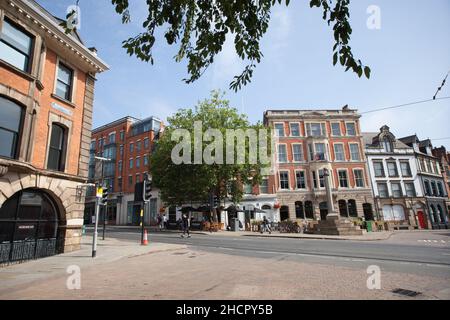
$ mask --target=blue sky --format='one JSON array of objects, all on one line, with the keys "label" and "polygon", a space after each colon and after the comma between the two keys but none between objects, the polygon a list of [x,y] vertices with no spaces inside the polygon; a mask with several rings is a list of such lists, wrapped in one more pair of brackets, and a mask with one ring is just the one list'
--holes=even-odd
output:
[{"label": "blue sky", "polygon": [[[128,56],[120,43],[141,30],[141,24],[146,15],[145,0],[130,0],[132,23],[122,26],[120,16],[116,14],[110,0],[79,0],[82,12],[80,32],[86,45],[97,47],[100,56],[111,66],[111,70],[98,76],[95,99],[94,126],[98,126],[126,115],[145,117],[152,115],[165,119],[179,108],[189,108],[208,96],[212,89],[224,90],[231,104],[247,115],[252,122],[261,120],[265,109],[327,109],[340,108],[346,104],[363,112],[376,108],[395,105],[432,98],[437,88],[450,68],[450,0],[426,0],[353,0],[350,9],[353,32],[351,44],[355,56],[372,68],[372,79],[359,78],[350,71],[346,73],[342,67],[332,65],[332,51],[333,39],[331,30],[322,19],[320,9],[309,9],[309,0],[295,0],[287,7],[280,5],[274,8],[270,28],[262,43],[264,58],[255,71],[252,83],[237,93],[227,90],[233,76],[241,72],[244,65],[236,56],[231,42],[226,44],[224,50],[200,80],[193,84],[188,85],[181,81],[187,76],[185,63],[176,63],[172,58],[177,50],[166,45],[163,38],[159,38],[155,51],[155,65],[151,65]],[[362,117],[362,131],[376,131],[386,123],[396,136],[400,137],[416,133],[421,138],[450,138],[450,99],[421,104],[410,107],[367,114]],[[76,0],[37,0],[54,15],[65,17],[67,6],[74,4]],[[369,29],[366,24],[369,15],[366,9],[371,5],[379,6],[381,15],[381,28],[377,30]],[[447,83],[440,93],[439,97],[450,96],[450,76]],[[445,145],[450,150],[450,139],[432,141],[435,146]]]}]

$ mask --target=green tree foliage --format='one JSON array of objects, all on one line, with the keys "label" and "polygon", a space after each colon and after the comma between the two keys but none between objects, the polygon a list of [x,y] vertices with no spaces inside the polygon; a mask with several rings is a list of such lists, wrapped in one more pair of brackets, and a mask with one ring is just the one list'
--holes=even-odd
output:
[{"label": "green tree foliage", "polygon": [[[257,130],[264,128],[261,124],[251,125],[245,115],[239,114],[235,108],[230,107],[228,100],[223,99],[223,94],[214,91],[209,99],[199,102],[195,109],[182,109],[168,119],[168,124],[156,146],[156,150],[150,158],[149,167],[154,185],[160,190],[162,201],[169,205],[179,205],[194,202],[208,203],[210,193],[222,199],[229,196],[235,204],[243,198],[242,183],[260,184],[262,178],[261,169],[269,166],[261,164],[259,157],[257,164],[249,164],[249,144],[246,143],[244,164],[230,164],[225,162],[226,129],[241,129],[245,130],[251,128]],[[194,156],[194,125],[196,121],[202,121],[203,133],[210,128],[218,129],[222,134],[224,140],[219,142],[224,146],[224,164],[205,164],[175,164],[172,160],[172,150],[179,141],[172,141],[172,133],[177,129],[186,129],[190,134],[192,160]],[[202,141],[202,150],[215,141]],[[270,138],[268,138],[268,154],[270,154]],[[237,156],[237,148],[235,148],[235,156]]]},{"label": "green tree foliage", "polygon": [[[179,45],[175,60],[179,62],[186,58],[189,77],[183,81],[190,83],[196,81],[213,62],[217,54],[221,52],[227,36],[233,38],[235,50],[238,56],[247,63],[242,73],[235,76],[229,87],[236,91],[250,82],[256,65],[260,62],[263,56],[260,47],[260,41],[268,29],[272,8],[276,5],[289,5],[291,0],[147,0],[148,8],[148,16],[142,25],[144,30],[135,36],[124,41],[123,46],[130,55],[134,55],[144,61],[154,63],[153,49],[156,41],[156,30],[165,28],[164,36],[168,45]],[[350,69],[360,77],[364,74],[368,79],[370,75],[370,68],[362,64],[361,60],[354,58],[349,42],[352,31],[349,21],[349,0],[310,0],[310,8],[317,7],[323,11],[323,18],[333,30],[334,41],[333,52],[333,65],[339,63],[344,66],[346,71]],[[111,0],[117,13],[121,15],[123,23],[127,23],[131,20],[129,8],[129,0]]]}]

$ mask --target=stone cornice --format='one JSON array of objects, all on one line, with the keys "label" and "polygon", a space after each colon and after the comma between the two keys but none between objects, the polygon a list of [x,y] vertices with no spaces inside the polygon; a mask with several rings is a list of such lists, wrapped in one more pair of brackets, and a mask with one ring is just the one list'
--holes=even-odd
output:
[{"label": "stone cornice", "polygon": [[0,176],[5,175],[8,171],[12,171],[21,173],[34,174],[61,179],[83,183],[86,182],[86,179],[82,177],[65,173],[47,170],[39,169],[30,164],[23,162],[15,160],[10,159],[0,158]]},{"label": "stone cornice", "polygon": [[31,23],[39,28],[50,36],[56,39],[61,45],[66,47],[74,54],[87,63],[97,71],[95,72],[102,72],[108,70],[109,66],[99,58],[91,51],[76,39],[72,36],[66,34],[60,26],[51,18],[47,12],[43,12],[43,9],[38,6],[34,1],[28,0],[7,0],[8,5],[13,8],[24,17],[28,19]]},{"label": "stone cornice", "polygon": [[280,121],[301,121],[312,122],[337,121],[356,121],[362,116],[356,112],[352,113],[344,113],[337,111],[333,113],[326,111],[323,112],[323,114],[315,113],[310,113],[307,111],[300,111],[286,111],[286,113],[279,112],[273,113],[273,111],[268,111],[271,113],[265,113],[263,123],[267,126],[269,122]]}]

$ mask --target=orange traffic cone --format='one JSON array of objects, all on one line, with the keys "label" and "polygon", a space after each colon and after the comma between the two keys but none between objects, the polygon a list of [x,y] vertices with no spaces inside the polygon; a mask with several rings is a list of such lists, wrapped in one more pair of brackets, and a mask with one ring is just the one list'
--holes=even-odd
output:
[{"label": "orange traffic cone", "polygon": [[144,233],[143,240],[141,245],[148,245],[148,240],[147,229],[144,229]]}]

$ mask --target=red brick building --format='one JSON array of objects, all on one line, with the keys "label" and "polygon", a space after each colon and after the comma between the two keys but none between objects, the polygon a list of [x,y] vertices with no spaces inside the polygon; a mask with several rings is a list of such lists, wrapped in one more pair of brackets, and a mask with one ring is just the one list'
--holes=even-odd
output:
[{"label": "red brick building", "polygon": [[324,219],[328,213],[323,173],[325,168],[331,173],[330,182],[332,189],[335,209],[344,217],[361,217],[372,218],[372,212],[373,200],[370,181],[368,175],[359,120],[360,116],[356,111],[345,107],[341,110],[269,110],[264,113],[264,124],[274,130],[276,138],[276,164],[273,170],[275,176],[273,188],[275,189],[280,208],[280,220],[291,219],[304,219],[313,220]]},{"label": "red brick building", "polygon": [[[97,174],[95,174],[96,168],[95,155],[112,160],[103,162],[103,183],[109,187],[110,197],[106,209],[108,223],[124,225],[138,224],[141,205],[134,202],[134,196],[135,184],[142,181],[145,173],[149,172],[149,165],[148,160],[154,149],[154,143],[163,128],[162,121],[154,117],[141,120],[131,117],[125,117],[92,130],[91,151],[89,178],[94,182],[101,180],[101,166],[97,163]],[[145,219],[147,224],[155,219],[160,205],[157,198],[158,194],[155,189]],[[95,198],[91,197],[87,199],[85,211],[85,222],[90,222],[94,214],[95,204]],[[103,220],[103,207],[99,218]]]},{"label": "red brick building", "polygon": [[62,22],[32,0],[7,0],[0,2],[0,249],[0,263],[30,259],[78,249],[80,244],[84,205],[81,185],[87,181],[94,92],[95,75],[109,68],[98,56],[95,51],[86,47],[77,33],[66,34],[58,24]]}]

